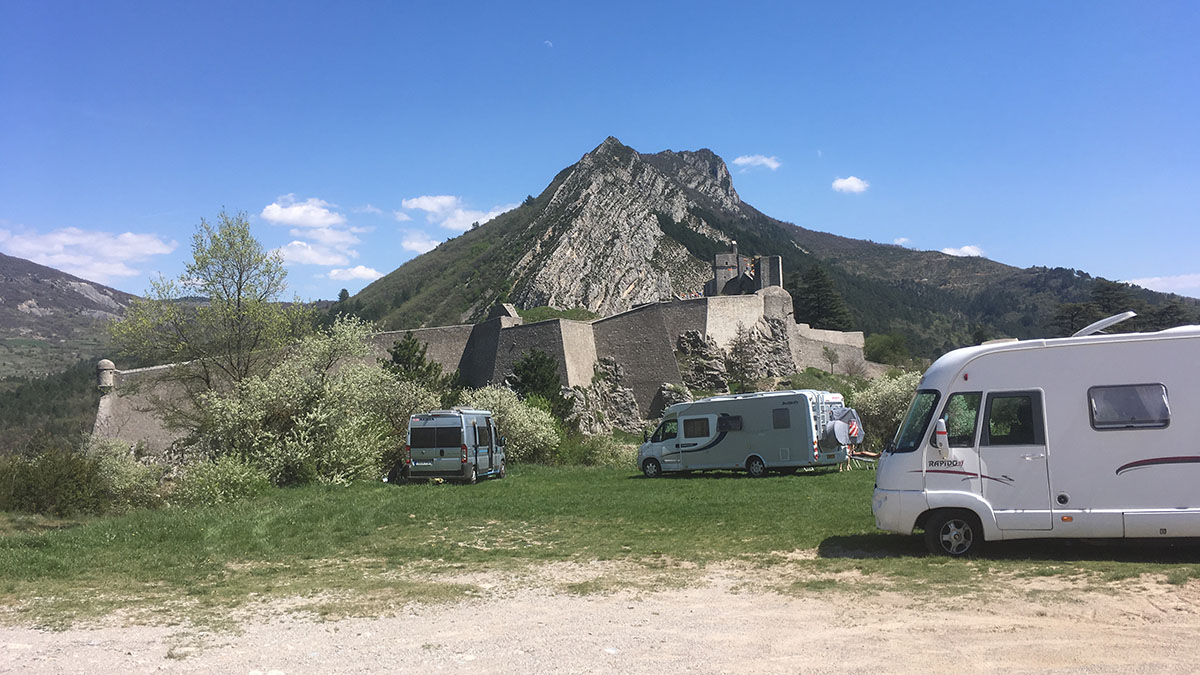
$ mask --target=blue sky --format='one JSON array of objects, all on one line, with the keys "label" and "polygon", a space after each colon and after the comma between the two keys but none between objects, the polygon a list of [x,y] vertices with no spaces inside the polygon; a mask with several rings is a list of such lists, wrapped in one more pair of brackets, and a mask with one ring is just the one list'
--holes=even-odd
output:
[{"label": "blue sky", "polygon": [[863,3],[514,3],[20,2],[0,2],[0,250],[141,294],[153,275],[180,273],[196,223],[225,209],[249,213],[256,237],[287,256],[291,289],[305,299],[332,298],[343,286],[353,292],[434,244],[544,188],[554,175],[611,134],[642,152],[710,148],[729,161],[741,196],[769,215],[814,229],[917,248],[979,254],[1007,264],[1062,266],[1200,297],[1200,4],[1179,2]]}]

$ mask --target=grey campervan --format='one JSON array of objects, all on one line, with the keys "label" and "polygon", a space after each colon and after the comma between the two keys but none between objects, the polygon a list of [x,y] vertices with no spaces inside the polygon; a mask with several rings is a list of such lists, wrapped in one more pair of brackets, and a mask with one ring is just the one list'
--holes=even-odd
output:
[{"label": "grey campervan", "polygon": [[388,477],[394,482],[400,479],[441,477],[457,479],[474,484],[479,477],[503,478],[506,474],[506,460],[503,440],[490,411],[460,408],[450,410],[440,410],[414,415],[410,417],[407,441],[401,461]]}]

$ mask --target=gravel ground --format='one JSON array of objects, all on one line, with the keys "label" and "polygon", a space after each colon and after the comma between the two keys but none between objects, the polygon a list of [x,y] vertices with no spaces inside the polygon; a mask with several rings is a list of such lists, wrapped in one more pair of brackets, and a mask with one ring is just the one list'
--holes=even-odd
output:
[{"label": "gravel ground", "polygon": [[123,625],[114,617],[97,626],[54,632],[19,626],[0,627],[0,673],[358,673],[367,672],[528,673],[924,673],[999,672],[1130,673],[1195,672],[1200,649],[1200,585],[1173,586],[1150,579],[1094,590],[1050,578],[1008,580],[988,594],[942,597],[895,592],[871,593],[848,588],[783,595],[763,589],[762,575],[722,566],[691,575],[682,587],[579,595],[563,591],[560,580],[612,574],[612,569],[558,564],[540,570],[542,584],[517,576],[485,586],[483,596],[451,604],[405,606],[389,616],[322,621],[290,610],[282,600],[264,614],[244,619],[234,631],[210,633],[192,627]]}]

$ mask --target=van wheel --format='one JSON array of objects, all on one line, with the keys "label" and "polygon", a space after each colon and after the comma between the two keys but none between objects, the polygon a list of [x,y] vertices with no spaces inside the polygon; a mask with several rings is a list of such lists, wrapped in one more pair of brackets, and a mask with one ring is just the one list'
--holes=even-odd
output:
[{"label": "van wheel", "polygon": [[762,459],[758,457],[752,457],[746,461],[746,469],[750,476],[756,478],[765,476],[767,472],[766,466]]},{"label": "van wheel", "polygon": [[662,474],[661,464],[656,459],[650,458],[643,462],[642,469],[644,476],[648,478],[653,478],[660,477]]},{"label": "van wheel", "polygon": [[469,476],[466,480],[466,484],[472,485],[476,484],[478,479],[477,469],[473,464],[470,468]]},{"label": "van wheel", "polygon": [[498,478],[502,478],[506,477],[506,463],[502,462],[499,469]]},{"label": "van wheel", "polygon": [[944,510],[934,512],[926,522],[924,536],[926,545],[931,554],[958,557],[973,555],[982,548],[983,539],[981,526],[978,519],[973,513],[963,510]]}]

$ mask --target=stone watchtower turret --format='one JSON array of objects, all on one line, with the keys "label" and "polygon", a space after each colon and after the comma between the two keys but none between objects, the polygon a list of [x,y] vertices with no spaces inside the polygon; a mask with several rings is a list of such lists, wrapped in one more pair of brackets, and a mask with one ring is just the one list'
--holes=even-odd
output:
[{"label": "stone watchtower turret", "polygon": [[713,264],[713,279],[705,284],[704,295],[710,297],[720,295],[740,295],[752,293],[767,287],[783,287],[782,261],[780,256],[762,256],[753,258],[739,254],[737,242],[733,241],[729,252],[716,254]]}]

